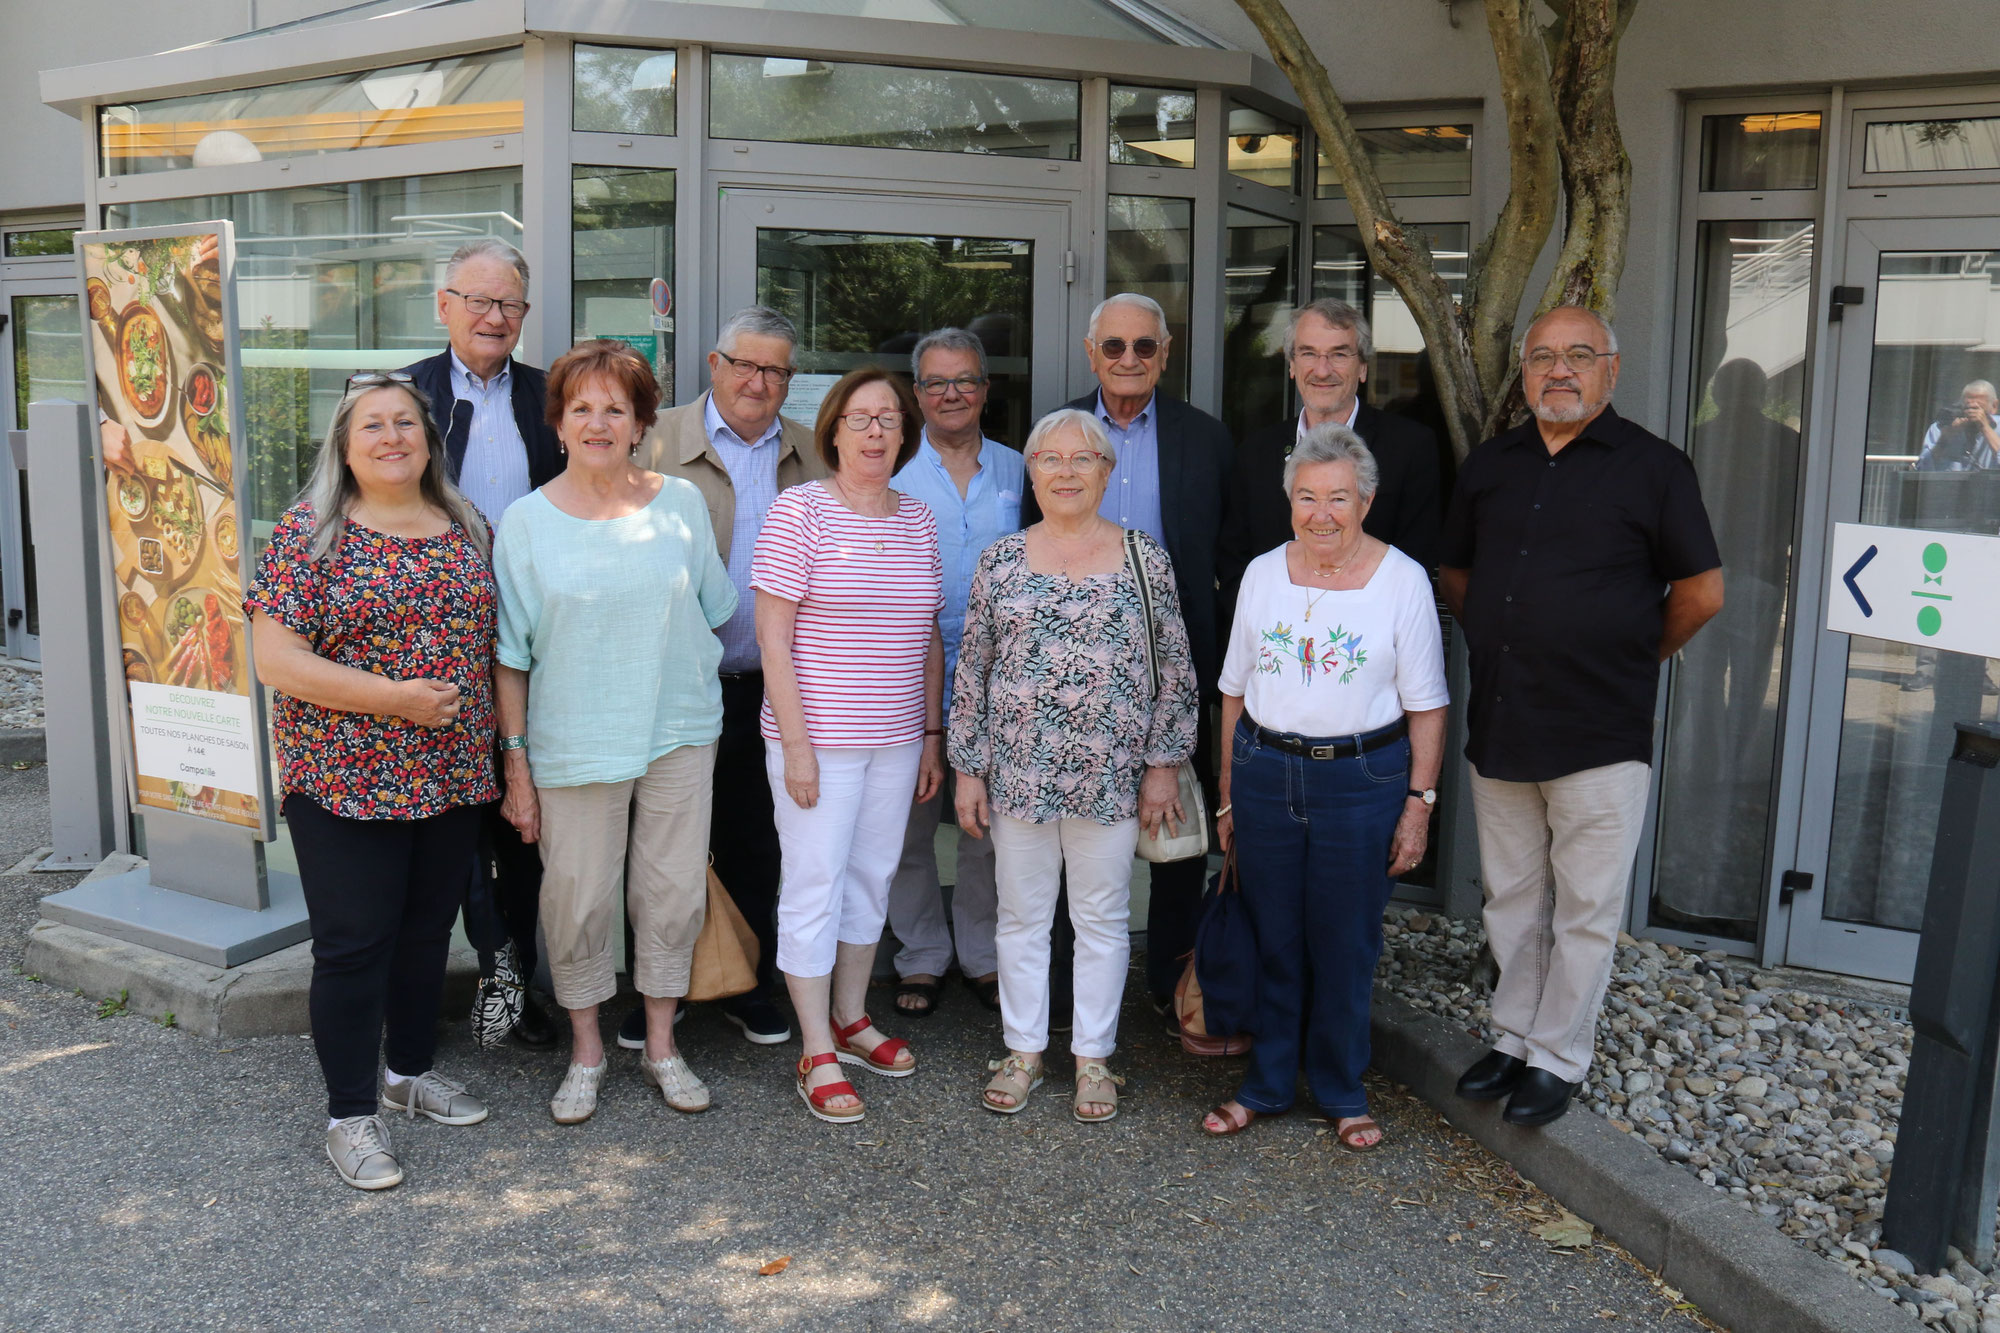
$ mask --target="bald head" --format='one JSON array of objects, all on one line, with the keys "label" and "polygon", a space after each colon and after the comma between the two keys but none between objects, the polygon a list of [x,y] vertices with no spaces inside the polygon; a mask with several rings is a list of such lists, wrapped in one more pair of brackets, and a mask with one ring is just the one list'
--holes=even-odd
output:
[{"label": "bald head", "polygon": [[1593,311],[1578,306],[1560,306],[1535,320],[1521,340],[1520,357],[1524,397],[1535,416],[1546,424],[1584,423],[1595,417],[1609,401],[1618,376],[1619,364],[1617,338],[1606,320]]}]

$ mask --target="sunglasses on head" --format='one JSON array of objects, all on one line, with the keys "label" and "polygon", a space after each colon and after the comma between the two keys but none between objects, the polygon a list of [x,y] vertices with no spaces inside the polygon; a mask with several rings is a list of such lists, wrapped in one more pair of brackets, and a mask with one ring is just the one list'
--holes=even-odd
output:
[{"label": "sunglasses on head", "polygon": [[1149,360],[1160,350],[1161,342],[1155,338],[1143,337],[1131,341],[1118,337],[1109,337],[1095,341],[1095,345],[1102,355],[1113,361],[1122,359],[1129,348],[1140,360]]},{"label": "sunglasses on head", "polygon": [[391,385],[414,385],[413,376],[400,371],[364,371],[350,375],[346,382],[346,390],[350,392],[356,388],[379,387]]}]

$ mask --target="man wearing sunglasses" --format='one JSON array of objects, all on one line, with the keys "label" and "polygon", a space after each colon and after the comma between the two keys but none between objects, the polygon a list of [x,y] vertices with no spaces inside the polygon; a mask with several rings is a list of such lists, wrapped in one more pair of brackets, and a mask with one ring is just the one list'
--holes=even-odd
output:
[{"label": "man wearing sunglasses", "polygon": [[[1099,387],[1065,405],[1092,414],[1104,425],[1117,457],[1098,512],[1123,527],[1141,529],[1164,546],[1170,558],[1204,705],[1216,702],[1222,627],[1217,587],[1219,544],[1230,492],[1233,450],[1227,427],[1203,410],[1156,391],[1171,352],[1165,313],[1155,300],[1133,292],[1110,296],[1091,313],[1084,350]],[[1157,864],[1151,868],[1146,947],[1148,992],[1155,1009],[1172,1027],[1172,999],[1183,956],[1192,948],[1206,876],[1205,862],[1198,858]],[[1215,770],[1209,709],[1199,709],[1197,769],[1211,780]],[[1023,527],[1041,520],[1031,489],[1023,499]],[[1067,1003],[1052,1003],[1051,1013],[1068,1013]],[[1063,986],[1056,982],[1056,1000],[1063,1001]],[[1066,911],[1058,909],[1058,924],[1067,921]],[[1055,949],[1058,965],[1067,952]]]},{"label": "man wearing sunglasses", "polygon": [[[436,293],[438,316],[448,333],[448,349],[404,368],[412,383],[426,395],[446,446],[448,474],[461,491],[496,528],[508,506],[562,472],[565,462],[555,435],[545,421],[546,379],[543,370],[513,360],[528,307],[529,269],[518,249],[489,236],[462,245],[447,261],[443,283]],[[523,842],[493,804],[482,829],[480,873],[475,875],[463,910],[468,939],[480,953],[482,978],[473,1013],[475,1035],[488,1046],[510,1035],[519,1044],[539,1048],[554,1045],[557,1030],[530,997],[526,987],[534,972],[541,863],[537,851]]]}]

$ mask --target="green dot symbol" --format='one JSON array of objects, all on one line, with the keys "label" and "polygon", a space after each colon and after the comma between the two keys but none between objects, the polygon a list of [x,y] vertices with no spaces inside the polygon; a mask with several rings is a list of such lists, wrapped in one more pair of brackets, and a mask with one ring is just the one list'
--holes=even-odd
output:
[{"label": "green dot symbol", "polygon": [[[1933,575],[1941,573],[1947,564],[1948,554],[1945,547],[1940,543],[1933,542],[1924,549],[1922,556],[1923,565],[1927,572]],[[1926,633],[1936,632],[1929,629]]]},{"label": "green dot symbol", "polygon": [[1942,627],[1942,616],[1937,608],[1927,606],[1920,609],[1917,616],[1917,626],[1920,632],[1927,637],[1936,635]]}]

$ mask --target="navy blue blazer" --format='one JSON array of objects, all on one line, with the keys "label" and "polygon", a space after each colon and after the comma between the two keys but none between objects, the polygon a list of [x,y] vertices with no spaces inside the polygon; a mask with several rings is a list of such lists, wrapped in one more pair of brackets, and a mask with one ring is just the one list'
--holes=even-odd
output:
[{"label": "navy blue blazer", "polygon": [[[553,429],[546,423],[546,372],[513,359],[510,363],[511,403],[516,424],[526,448],[531,487],[538,488],[563,471],[567,461]],[[456,401],[451,382],[451,351],[413,363],[403,369],[431,402],[436,425],[446,444],[448,476],[457,485],[469,437],[473,405]],[[489,516],[497,524],[499,515]]]}]

